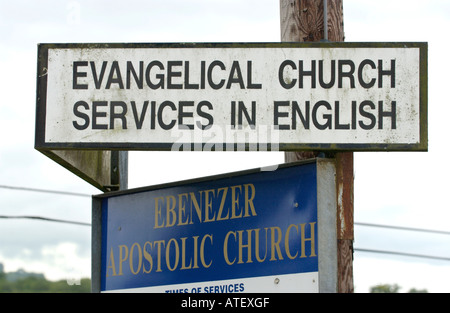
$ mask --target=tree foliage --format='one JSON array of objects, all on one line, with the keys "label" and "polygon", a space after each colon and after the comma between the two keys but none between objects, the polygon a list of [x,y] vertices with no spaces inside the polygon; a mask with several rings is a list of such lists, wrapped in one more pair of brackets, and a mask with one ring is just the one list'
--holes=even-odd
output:
[{"label": "tree foliage", "polygon": [[89,293],[91,290],[91,283],[90,279],[81,279],[81,284],[77,285],[78,284],[69,285],[66,280],[62,280],[54,282],[53,281],[49,281],[44,278],[33,277],[29,277],[15,281],[7,281],[5,273],[0,273],[0,292],[3,293]]},{"label": "tree foliage", "polygon": [[[401,287],[396,284],[391,285],[389,284],[379,284],[381,285],[377,285],[370,288],[370,293],[398,293],[401,288]],[[429,292],[425,289],[419,289],[413,288],[408,291],[408,293],[427,293]]]}]

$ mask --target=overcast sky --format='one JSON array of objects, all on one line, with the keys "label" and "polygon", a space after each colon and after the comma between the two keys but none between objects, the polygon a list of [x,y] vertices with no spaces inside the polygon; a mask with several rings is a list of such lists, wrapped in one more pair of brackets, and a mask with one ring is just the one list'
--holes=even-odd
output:
[{"label": "overcast sky", "polygon": [[[13,1],[0,0],[0,139],[0,185],[59,190],[98,195],[98,190],[34,149],[37,43],[92,42],[279,42],[279,1],[218,0],[108,1],[19,0]],[[448,58],[449,42],[445,36],[450,28],[450,2],[443,0],[420,1],[416,0],[377,1],[365,0],[344,0],[344,25],[346,41],[378,42],[425,41],[429,44],[429,79],[428,114],[429,152],[355,152],[355,222],[362,222],[450,231],[450,208],[448,193],[450,168],[446,158],[450,153],[448,142],[450,105],[447,95],[450,67]],[[44,273],[48,279],[64,279],[90,276],[90,227],[31,220],[0,219],[0,261],[7,271],[24,270]],[[283,162],[283,153],[205,153],[131,152],[129,160],[129,188],[275,164]],[[450,262],[407,257],[390,256],[356,251],[354,259],[354,279],[356,292],[367,292],[369,287],[382,283],[398,283],[404,292],[413,287],[438,292],[450,292]],[[91,223],[91,197],[60,195],[0,188],[0,215],[34,215]],[[450,258],[450,236],[366,227],[355,225],[355,248],[397,251]]]}]

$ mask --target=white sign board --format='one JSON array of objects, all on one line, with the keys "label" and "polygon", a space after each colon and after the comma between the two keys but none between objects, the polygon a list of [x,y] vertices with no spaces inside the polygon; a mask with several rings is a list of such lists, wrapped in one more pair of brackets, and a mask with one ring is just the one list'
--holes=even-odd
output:
[{"label": "white sign board", "polygon": [[38,107],[36,145],[42,148],[73,148],[163,150],[279,150],[316,149],[379,150],[427,150],[427,88],[427,43],[389,44],[364,44],[346,43],[294,44],[269,44],[52,44],[39,46]]}]

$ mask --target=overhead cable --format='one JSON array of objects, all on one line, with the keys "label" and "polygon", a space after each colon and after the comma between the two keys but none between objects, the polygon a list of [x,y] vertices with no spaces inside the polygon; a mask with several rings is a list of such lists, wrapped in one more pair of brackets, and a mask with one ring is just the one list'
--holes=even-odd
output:
[{"label": "overhead cable", "polygon": [[425,232],[436,233],[441,234],[450,235],[450,232],[448,231],[434,230],[417,228],[407,227],[398,226],[384,225],[379,224],[365,223],[356,222],[353,224],[361,226],[375,227],[386,228],[411,231]]},{"label": "overhead cable", "polygon": [[7,189],[23,191],[28,191],[46,193],[51,193],[56,194],[73,196],[86,197],[91,197],[91,195],[82,193],[71,192],[63,191],[52,190],[42,189],[24,187],[20,187],[4,185],[0,185],[0,188]]},{"label": "overhead cable", "polygon": [[91,226],[91,224],[89,223],[80,222],[65,220],[50,218],[43,217],[39,216],[12,216],[0,215],[0,219],[30,219],[47,221],[54,222],[65,223],[78,225],[87,226]]},{"label": "overhead cable", "polygon": [[359,252],[379,253],[380,254],[388,254],[404,256],[413,257],[424,258],[438,260],[450,261],[450,257],[431,256],[429,255],[415,254],[399,252],[391,251],[380,250],[368,249],[354,248],[354,251]]}]

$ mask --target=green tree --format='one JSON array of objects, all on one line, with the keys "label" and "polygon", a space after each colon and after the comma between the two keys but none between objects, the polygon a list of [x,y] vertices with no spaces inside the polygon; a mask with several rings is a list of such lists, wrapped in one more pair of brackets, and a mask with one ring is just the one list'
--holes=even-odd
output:
[{"label": "green tree", "polygon": [[410,293],[427,293],[429,292],[425,289],[419,289],[413,288],[408,291]]},{"label": "green tree", "polygon": [[91,290],[91,283],[90,279],[81,279],[80,285],[70,285],[64,280],[57,281],[55,282],[46,280],[45,278],[35,277],[29,277],[12,282],[7,280],[5,273],[0,273],[0,293],[89,293]]},{"label": "green tree", "polygon": [[[401,288],[401,287],[396,284],[390,285],[392,284],[379,284],[381,285],[377,285],[370,288],[370,292],[373,293],[398,293]],[[427,293],[429,292],[425,289],[419,289],[413,288],[408,291],[408,293]]]},{"label": "green tree", "polygon": [[400,287],[396,284],[392,285],[386,284],[381,284],[383,285],[379,285],[371,287],[370,290],[371,293],[398,293],[400,289]]}]

